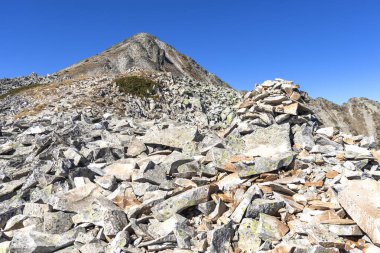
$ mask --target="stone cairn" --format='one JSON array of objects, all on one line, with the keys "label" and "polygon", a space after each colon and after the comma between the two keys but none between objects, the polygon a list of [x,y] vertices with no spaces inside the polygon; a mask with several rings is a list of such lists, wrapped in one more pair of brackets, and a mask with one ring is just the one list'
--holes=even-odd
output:
[{"label": "stone cairn", "polygon": [[165,120],[160,121],[136,120],[132,118],[121,118],[109,113],[97,114],[88,109],[83,111],[28,118],[6,123],[1,130],[0,160],[0,252],[34,253],[41,252],[77,253],[124,252],[263,252],[272,253],[295,252],[299,253],[336,252],[379,252],[380,238],[380,152],[375,150],[376,144],[372,137],[346,135],[331,127],[319,127],[320,123],[307,104],[307,94],[298,90],[299,86],[292,82],[276,79],[256,86],[252,92],[247,93],[236,111],[236,116],[229,128],[222,132],[204,129],[200,132],[197,126]]}]

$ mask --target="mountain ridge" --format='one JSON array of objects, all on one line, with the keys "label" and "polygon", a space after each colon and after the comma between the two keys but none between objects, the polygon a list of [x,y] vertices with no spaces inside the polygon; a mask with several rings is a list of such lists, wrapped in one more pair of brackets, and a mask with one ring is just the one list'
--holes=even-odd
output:
[{"label": "mountain ridge", "polygon": [[208,82],[214,84],[228,86],[225,82],[215,75],[209,72],[202,67],[194,60],[188,56],[178,52],[175,48],[152,35],[147,33],[138,33],[109,48],[101,53],[83,60],[62,70],[56,72],[56,75],[70,77],[109,74],[117,75],[127,72],[131,69],[136,69],[169,72],[179,76],[188,76],[198,81]]}]

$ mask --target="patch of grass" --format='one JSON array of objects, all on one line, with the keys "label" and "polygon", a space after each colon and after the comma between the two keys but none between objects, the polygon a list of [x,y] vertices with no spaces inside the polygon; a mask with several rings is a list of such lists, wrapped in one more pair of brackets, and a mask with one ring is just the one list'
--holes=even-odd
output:
[{"label": "patch of grass", "polygon": [[18,119],[22,118],[26,116],[34,116],[41,112],[47,106],[44,104],[38,104],[32,108],[26,109],[20,112],[16,115],[15,116],[16,119]]},{"label": "patch of grass", "polygon": [[137,96],[142,98],[155,97],[155,88],[159,85],[155,82],[147,78],[138,76],[125,76],[127,77],[122,77],[115,79],[115,82],[121,92],[132,95]]},{"label": "patch of grass", "polygon": [[45,85],[43,84],[30,84],[32,85],[28,85],[16,88],[9,91],[1,95],[0,94],[0,99],[3,99],[7,97],[8,96],[13,96],[25,91],[39,87]]}]

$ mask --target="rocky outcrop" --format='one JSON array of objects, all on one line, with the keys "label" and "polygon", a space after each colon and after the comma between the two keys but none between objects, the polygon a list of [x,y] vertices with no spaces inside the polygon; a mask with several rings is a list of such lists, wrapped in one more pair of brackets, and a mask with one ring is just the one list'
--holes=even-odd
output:
[{"label": "rocky outcrop", "polygon": [[147,33],[139,33],[97,55],[84,60],[57,73],[59,76],[70,77],[86,77],[98,75],[112,75],[125,73],[131,70],[156,71],[169,72],[177,76],[187,76],[197,81],[218,85],[227,86],[221,79],[205,70],[192,59],[178,52],[171,46],[161,41],[157,38]]},{"label": "rocky outcrop", "polygon": [[314,110],[325,126],[332,126],[340,128],[342,131],[356,135],[363,134],[361,135],[372,136],[379,140],[380,136],[380,102],[364,98],[353,98],[342,105],[338,105],[323,98],[319,98],[311,101]]},{"label": "rocky outcrop", "polygon": [[32,75],[14,78],[6,78],[0,79],[0,96],[12,90],[22,87],[35,84],[47,84],[52,82],[56,80],[58,76],[54,75],[40,76],[35,73],[30,74]]}]

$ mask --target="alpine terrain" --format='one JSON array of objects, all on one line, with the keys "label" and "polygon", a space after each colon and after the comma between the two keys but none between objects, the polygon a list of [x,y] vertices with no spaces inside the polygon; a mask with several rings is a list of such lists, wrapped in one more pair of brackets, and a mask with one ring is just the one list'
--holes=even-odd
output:
[{"label": "alpine terrain", "polygon": [[341,106],[323,99],[312,99],[294,82],[281,79],[267,80],[247,92],[236,91],[216,76],[205,70],[194,61],[152,35],[140,33],[99,54],[48,76],[31,75],[24,77],[0,79],[0,252],[31,253],[75,253],[213,252],[314,253],[321,252],[380,253],[380,152],[378,142],[380,135],[380,103],[363,98],[353,98]]}]

